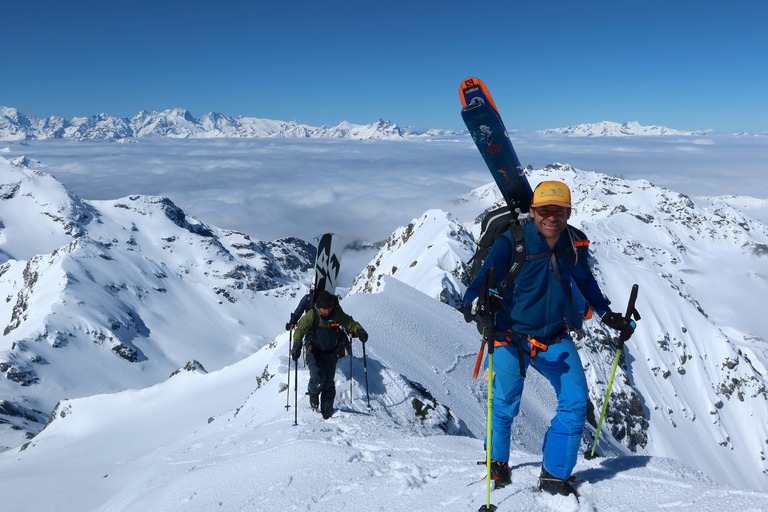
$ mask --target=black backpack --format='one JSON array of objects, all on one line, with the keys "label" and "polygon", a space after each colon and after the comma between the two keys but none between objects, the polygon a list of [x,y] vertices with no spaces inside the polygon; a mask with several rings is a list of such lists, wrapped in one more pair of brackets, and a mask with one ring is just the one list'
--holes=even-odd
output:
[{"label": "black backpack", "polygon": [[317,350],[323,352],[341,352],[347,346],[351,344],[348,336],[344,329],[337,323],[332,323],[325,327],[320,327],[319,323],[320,321],[319,314],[315,309],[314,314],[314,318],[311,330],[307,333],[308,343],[312,350]]},{"label": "black backpack", "polygon": [[474,280],[486,259],[495,241],[510,229],[514,239],[513,256],[503,283],[507,284],[512,282],[522,269],[526,261],[525,238],[521,223],[507,206],[488,211],[484,215],[481,222],[481,235],[476,243],[477,248],[475,253],[467,263],[471,265],[469,277],[470,283]]}]

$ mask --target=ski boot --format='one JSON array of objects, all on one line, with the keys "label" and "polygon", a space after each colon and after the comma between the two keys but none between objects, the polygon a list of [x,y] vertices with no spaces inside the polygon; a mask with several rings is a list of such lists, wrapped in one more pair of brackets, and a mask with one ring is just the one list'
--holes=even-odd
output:
[{"label": "ski boot", "polygon": [[566,496],[571,495],[578,497],[576,490],[572,487],[571,483],[576,481],[572,478],[567,480],[560,479],[554,476],[542,467],[541,476],[540,474],[538,487],[540,491],[555,495],[557,494]]},{"label": "ski boot", "polygon": [[496,490],[502,488],[512,483],[511,473],[509,467],[508,462],[500,462],[491,460],[491,478],[495,485]]}]

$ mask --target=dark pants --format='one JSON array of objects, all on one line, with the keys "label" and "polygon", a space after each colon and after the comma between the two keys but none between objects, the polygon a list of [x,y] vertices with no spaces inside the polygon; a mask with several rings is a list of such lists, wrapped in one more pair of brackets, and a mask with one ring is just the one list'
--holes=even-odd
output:
[{"label": "dark pants", "polygon": [[338,357],[336,351],[324,352],[317,350],[313,350],[307,354],[307,363],[310,373],[308,388],[308,395],[320,395],[320,408],[321,412],[332,412],[336,392],[334,379]]}]

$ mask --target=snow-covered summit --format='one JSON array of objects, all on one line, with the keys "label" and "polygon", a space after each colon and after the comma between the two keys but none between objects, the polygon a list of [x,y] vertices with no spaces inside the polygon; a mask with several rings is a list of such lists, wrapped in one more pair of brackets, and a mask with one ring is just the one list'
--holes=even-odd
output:
[{"label": "snow-covered summit", "polygon": [[[301,366],[289,368],[287,332],[238,363],[215,372],[184,371],[152,387],[61,402],[47,428],[21,450],[0,453],[0,489],[5,505],[13,509],[102,510],[251,510],[300,508],[317,511],[356,510],[475,510],[486,503],[485,468],[476,464],[483,454],[484,382],[469,379],[476,349],[476,335],[454,310],[387,276],[389,281],[379,294],[355,294],[345,299],[345,307],[375,334],[367,344],[367,359],[362,359],[357,341],[353,359],[342,359],[337,375],[337,412],[329,421],[310,411],[304,391],[309,373]],[[738,490],[713,480],[683,462],[663,457],[618,455],[606,453],[592,461],[579,457],[576,468],[580,498],[544,495],[536,490],[541,458],[537,450],[521,448],[539,443],[556,403],[542,376],[530,373],[510,461],[515,483],[502,490],[493,490],[490,500],[501,509],[537,512],[593,510],[679,511],[750,510],[768,507],[768,492]]]},{"label": "snow-covered summit", "polygon": [[650,136],[669,135],[686,136],[701,135],[705,132],[685,131],[677,130],[660,126],[645,126],[641,125],[637,122],[616,123],[616,122],[603,121],[598,123],[583,124],[562,128],[557,128],[544,130],[544,133],[555,133],[576,136],[585,136],[589,137],[604,136],[616,137],[617,136]]}]

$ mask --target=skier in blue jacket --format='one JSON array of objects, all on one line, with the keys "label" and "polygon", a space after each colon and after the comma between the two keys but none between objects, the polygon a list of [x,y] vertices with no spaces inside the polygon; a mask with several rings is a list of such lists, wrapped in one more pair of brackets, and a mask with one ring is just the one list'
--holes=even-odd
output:
[{"label": "skier in blue jacket", "polygon": [[[612,312],[589,267],[586,237],[573,227],[566,229],[571,212],[570,190],[563,182],[546,181],[536,186],[530,210],[531,220],[523,225],[527,255],[545,256],[527,261],[516,278],[501,291],[501,302],[494,319],[496,335],[494,358],[491,453],[492,464],[491,475],[497,489],[511,483],[509,464],[511,425],[519,410],[526,369],[530,363],[550,381],[557,395],[557,410],[543,441],[543,464],[538,489],[553,494],[576,494],[569,481],[576,462],[583,429],[587,417],[588,387],[580,359],[564,320],[571,301],[571,286],[572,280],[593,310],[607,326],[619,330],[622,339],[628,339],[634,331],[622,314]],[[469,320],[473,301],[478,297],[485,273],[493,266],[496,270],[496,288],[501,285],[511,262],[513,235],[508,231],[494,243],[480,271],[468,288],[463,299],[465,317]]]}]

